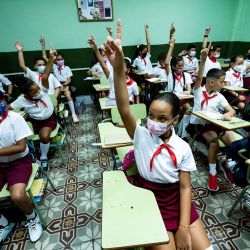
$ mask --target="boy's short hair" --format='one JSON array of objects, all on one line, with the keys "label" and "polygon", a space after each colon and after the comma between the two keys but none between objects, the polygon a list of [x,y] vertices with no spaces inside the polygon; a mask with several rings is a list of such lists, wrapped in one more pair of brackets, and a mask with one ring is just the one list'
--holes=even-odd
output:
[{"label": "boy's short hair", "polygon": [[195,48],[197,48],[195,44],[189,44],[187,48],[187,50],[189,50],[193,48],[197,49]]},{"label": "boy's short hair", "polygon": [[42,57],[35,57],[34,60],[34,64],[35,64],[40,60],[44,61],[45,65],[46,63],[46,62],[44,58]]},{"label": "boy's short hair", "polygon": [[219,45],[212,45],[209,51],[210,54],[210,52],[214,52],[218,49],[221,49],[221,46]]},{"label": "boy's short hair", "polygon": [[222,69],[214,68],[212,69],[211,69],[207,72],[206,79],[209,80],[217,80],[222,76],[226,75],[226,74]]},{"label": "boy's short hair", "polygon": [[164,52],[160,52],[158,55],[158,61],[161,61],[166,59],[167,54]]},{"label": "boy's short hair", "polygon": [[237,54],[239,55],[232,56],[230,59],[230,63],[235,63],[238,57],[239,58],[243,58],[245,57],[241,54]]}]

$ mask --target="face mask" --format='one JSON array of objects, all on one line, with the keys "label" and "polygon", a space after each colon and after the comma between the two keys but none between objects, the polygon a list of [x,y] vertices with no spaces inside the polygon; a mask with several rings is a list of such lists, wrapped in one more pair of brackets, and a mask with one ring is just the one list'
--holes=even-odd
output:
[{"label": "face mask", "polygon": [[147,128],[152,135],[156,136],[160,136],[167,132],[170,129],[172,125],[173,124],[169,123],[168,124],[156,122],[148,118],[147,119]]},{"label": "face mask", "polygon": [[0,105],[0,117],[4,116],[5,115],[7,111],[7,107],[6,102],[1,102]]},{"label": "face mask", "polygon": [[214,57],[217,58],[221,57],[220,56],[220,53],[215,53]]},{"label": "face mask", "polygon": [[32,97],[33,99],[38,100],[43,99],[41,98],[45,95],[44,94],[41,90],[40,93],[36,96]]},{"label": "face mask", "polygon": [[64,60],[59,60],[58,62],[57,60],[57,65],[60,67],[64,66]]},{"label": "face mask", "polygon": [[147,56],[147,52],[143,52],[145,53],[142,53],[142,58],[145,58]]},{"label": "face mask", "polygon": [[249,61],[250,59],[250,54],[246,54],[246,57]]},{"label": "face mask", "polygon": [[42,74],[44,72],[45,68],[45,66],[43,65],[39,66],[38,65],[37,71]]},{"label": "face mask", "polygon": [[176,74],[181,75],[183,73],[184,69],[182,68],[178,68],[180,69],[175,69]]},{"label": "face mask", "polygon": [[189,56],[194,57],[195,57],[196,53],[196,51],[190,51],[189,54]]},{"label": "face mask", "polygon": [[233,67],[234,70],[238,72],[241,72],[242,70],[243,65],[237,65]]}]

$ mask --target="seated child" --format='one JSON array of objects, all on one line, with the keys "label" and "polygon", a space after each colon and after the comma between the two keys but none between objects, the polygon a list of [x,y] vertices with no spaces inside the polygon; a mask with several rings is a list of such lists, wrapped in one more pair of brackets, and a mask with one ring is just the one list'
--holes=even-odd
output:
[{"label": "seated child", "polygon": [[[6,99],[12,98],[11,97],[13,89],[13,85],[10,80],[6,77],[4,75],[0,74],[0,91],[4,94],[5,98]],[[6,91],[4,89],[4,88],[3,84],[4,85],[8,87],[7,90],[7,94]]]}]

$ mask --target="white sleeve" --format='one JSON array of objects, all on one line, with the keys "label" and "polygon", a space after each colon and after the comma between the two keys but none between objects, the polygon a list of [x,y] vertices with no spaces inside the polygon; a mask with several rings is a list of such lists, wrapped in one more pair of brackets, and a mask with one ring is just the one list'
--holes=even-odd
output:
[{"label": "white sleeve", "polygon": [[0,82],[3,84],[7,86],[11,84],[11,81],[3,75],[1,73],[0,75]]},{"label": "white sleeve", "polygon": [[199,88],[195,90],[193,88],[193,92],[194,98],[197,98],[200,94],[201,96],[202,89],[200,86]]},{"label": "white sleeve", "polygon": [[138,96],[139,94],[138,86],[136,82],[134,82],[132,87],[132,91],[133,95]]},{"label": "white sleeve", "polygon": [[16,117],[14,124],[13,123],[15,137],[15,141],[18,141],[32,135],[33,134],[27,123],[26,123],[24,119],[21,115],[17,114]]},{"label": "white sleeve", "polygon": [[146,128],[141,126],[141,125],[138,124],[140,123],[136,123],[136,127],[135,129],[133,141],[134,145],[139,145],[141,141],[145,139],[145,133],[146,131],[144,130],[148,130]]},{"label": "white sleeve", "polygon": [[67,78],[70,77],[74,76],[73,75],[73,74],[71,70],[68,66],[66,66],[67,74]]},{"label": "white sleeve", "polygon": [[61,85],[61,84],[56,77],[52,74],[51,74],[54,88],[55,89],[62,86]]},{"label": "white sleeve", "polygon": [[192,84],[193,82],[190,74],[189,73],[185,73],[186,80],[186,84]]},{"label": "white sleeve", "polygon": [[137,66],[137,58],[135,58],[133,62],[132,67],[136,68]]},{"label": "white sleeve", "polygon": [[196,164],[191,150],[189,146],[187,145],[184,156],[179,166],[179,169],[183,171],[195,171],[196,169]]},{"label": "white sleeve", "polygon": [[151,54],[147,52],[146,58],[147,56],[150,61],[151,55]]},{"label": "white sleeve", "polygon": [[241,74],[245,74],[247,69],[247,66],[245,65],[243,65],[242,69]]},{"label": "white sleeve", "polygon": [[220,97],[220,105],[224,108],[229,105],[228,101],[227,100],[223,95],[219,93]]},{"label": "white sleeve", "polygon": [[230,82],[231,83],[230,71],[227,71],[226,74],[225,80],[226,82]]},{"label": "white sleeve", "polygon": [[25,77],[29,79],[38,84],[39,82],[39,77],[37,73],[31,70],[27,67],[27,71],[24,75]]},{"label": "white sleeve", "polygon": [[24,107],[23,104],[23,96],[19,96],[15,101],[10,104],[10,106],[14,109],[20,109]]}]

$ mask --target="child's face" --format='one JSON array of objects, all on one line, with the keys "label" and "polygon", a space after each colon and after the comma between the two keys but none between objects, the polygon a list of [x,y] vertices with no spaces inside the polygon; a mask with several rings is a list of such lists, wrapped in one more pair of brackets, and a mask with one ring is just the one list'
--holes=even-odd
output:
[{"label": "child's face", "polygon": [[124,63],[125,74],[128,75],[130,71],[129,67],[128,69],[126,63]]},{"label": "child's face", "polygon": [[174,66],[174,70],[176,74],[181,74],[183,72],[184,66],[184,61],[181,61],[177,62],[178,63]]},{"label": "child's face", "polygon": [[220,56],[221,49],[219,48],[217,48],[215,52],[214,50],[212,53],[212,56],[216,58],[219,58]]},{"label": "child's face", "polygon": [[45,66],[45,61],[41,60],[39,60],[35,63],[34,68],[36,69],[40,66]]},{"label": "child's face", "polygon": [[40,87],[36,84],[34,82],[29,90],[28,95],[28,96],[32,98],[39,95],[41,91]]},{"label": "child's face", "polygon": [[244,61],[245,60],[241,57],[237,57],[235,63],[231,66],[243,65]]},{"label": "child's face", "polygon": [[139,52],[140,56],[144,58],[146,57],[147,53],[147,48],[144,48],[143,50]]},{"label": "child's face", "polygon": [[224,82],[226,77],[225,74],[223,77],[222,75],[219,79],[215,80],[211,80],[210,83],[209,82],[212,91],[219,91],[217,92],[221,91],[224,86],[225,82]]},{"label": "child's face", "polygon": [[59,54],[56,58],[56,61],[61,61],[65,59],[60,55]]}]

